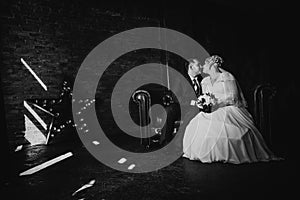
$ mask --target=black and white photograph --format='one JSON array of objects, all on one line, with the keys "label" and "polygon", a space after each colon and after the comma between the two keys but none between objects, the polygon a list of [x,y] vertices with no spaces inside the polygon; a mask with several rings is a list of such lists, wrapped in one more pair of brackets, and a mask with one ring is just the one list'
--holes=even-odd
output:
[{"label": "black and white photograph", "polygon": [[1,151],[4,155],[1,160],[1,194],[5,199],[16,200],[26,199],[35,200],[135,200],[219,199],[292,199],[296,194],[297,170],[298,98],[296,85],[298,78],[298,57],[289,46],[295,44],[292,35],[296,26],[294,7],[283,0],[202,0],[196,1],[114,0],[0,0],[1,37],[0,50],[1,60],[0,75]]}]

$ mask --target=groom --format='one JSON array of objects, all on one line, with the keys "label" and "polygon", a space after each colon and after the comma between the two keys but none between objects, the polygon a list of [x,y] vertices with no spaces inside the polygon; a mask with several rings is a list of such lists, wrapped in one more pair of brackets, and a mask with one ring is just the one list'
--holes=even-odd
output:
[{"label": "groom", "polygon": [[[165,144],[171,141],[173,136],[174,126],[175,121],[180,120],[184,122],[180,126],[179,130],[176,134],[180,135],[175,142],[177,147],[182,148],[182,144],[183,136],[185,128],[191,119],[199,113],[199,107],[190,104],[195,100],[202,94],[200,83],[202,79],[201,74],[202,70],[199,62],[197,59],[190,59],[188,63],[185,67],[184,73],[182,73],[184,80],[179,80],[177,78],[170,76],[170,88],[173,93],[178,95],[174,98],[174,103],[166,108],[167,116],[165,125],[162,129],[162,133],[160,139],[160,144]],[[190,87],[195,91],[191,92]],[[182,113],[179,113],[181,109]]]}]

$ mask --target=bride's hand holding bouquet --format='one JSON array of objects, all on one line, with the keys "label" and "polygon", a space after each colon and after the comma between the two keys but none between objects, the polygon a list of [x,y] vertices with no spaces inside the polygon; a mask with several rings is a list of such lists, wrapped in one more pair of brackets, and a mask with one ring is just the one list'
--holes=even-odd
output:
[{"label": "bride's hand holding bouquet", "polygon": [[196,106],[202,110],[204,112],[211,112],[211,107],[215,105],[217,101],[213,94],[209,93],[205,93],[205,94],[199,96],[196,102]]}]

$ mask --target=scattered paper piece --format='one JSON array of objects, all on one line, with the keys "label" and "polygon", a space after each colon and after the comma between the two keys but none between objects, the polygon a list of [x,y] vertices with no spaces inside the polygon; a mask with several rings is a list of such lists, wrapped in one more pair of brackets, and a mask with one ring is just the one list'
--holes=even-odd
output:
[{"label": "scattered paper piece", "polygon": [[131,164],[128,168],[128,170],[132,170],[135,166],[135,164]]},{"label": "scattered paper piece", "polygon": [[20,146],[16,147],[15,152],[20,151],[23,147],[23,145],[18,145]]},{"label": "scattered paper piece", "polygon": [[126,158],[121,158],[118,162],[118,163],[122,164],[126,162],[128,160]]},{"label": "scattered paper piece", "polygon": [[68,153],[62,155],[50,160],[46,162],[36,166],[23,172],[18,175],[22,176],[25,175],[29,175],[35,173],[52,165],[69,157],[73,155],[72,152],[68,152]]},{"label": "scattered paper piece", "polygon": [[95,180],[91,180],[89,183],[84,185],[73,193],[72,196],[73,196],[80,191],[84,190],[85,189],[93,186],[95,182]]},{"label": "scattered paper piece", "polygon": [[47,91],[47,87],[42,81],[30,67],[25,61],[22,57],[21,60],[21,61],[24,65],[36,79],[44,89],[46,91]]}]

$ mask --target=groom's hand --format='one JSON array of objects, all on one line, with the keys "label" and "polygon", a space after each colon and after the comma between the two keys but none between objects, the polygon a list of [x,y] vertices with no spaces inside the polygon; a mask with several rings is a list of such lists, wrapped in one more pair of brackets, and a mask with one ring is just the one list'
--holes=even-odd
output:
[{"label": "groom's hand", "polygon": [[190,104],[191,106],[195,106],[197,101],[193,100],[191,100]]}]

